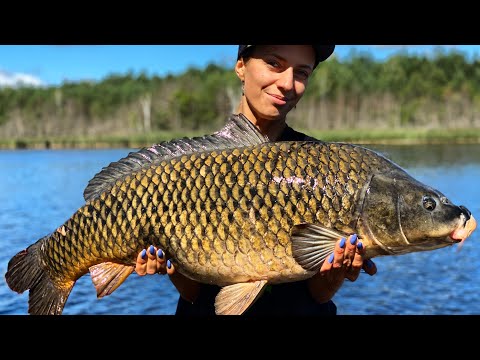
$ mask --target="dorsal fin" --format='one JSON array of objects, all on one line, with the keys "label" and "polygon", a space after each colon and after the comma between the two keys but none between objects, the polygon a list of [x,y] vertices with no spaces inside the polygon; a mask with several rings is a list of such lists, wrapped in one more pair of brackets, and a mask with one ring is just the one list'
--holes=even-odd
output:
[{"label": "dorsal fin", "polygon": [[143,148],[138,151],[129,153],[126,157],[111,163],[105,167],[90,180],[84,191],[84,197],[85,201],[92,200],[113,186],[116,181],[139,170],[152,164],[178,156],[188,154],[195,152],[255,145],[264,143],[269,141],[268,137],[262,135],[256,127],[242,114],[231,115],[225,126],[220,130],[212,134],[199,137],[177,139],[169,141],[165,141],[147,148]]}]

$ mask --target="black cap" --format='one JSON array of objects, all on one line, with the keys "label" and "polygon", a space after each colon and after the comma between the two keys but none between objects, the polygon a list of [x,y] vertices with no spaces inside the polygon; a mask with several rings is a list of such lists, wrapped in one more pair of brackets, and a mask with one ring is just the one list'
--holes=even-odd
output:
[{"label": "black cap", "polygon": [[[325,60],[334,52],[335,46],[336,45],[312,45],[315,51],[316,57],[316,59],[314,67],[315,67],[321,62]],[[246,50],[255,45],[239,45],[238,52],[237,61],[244,54]]]}]

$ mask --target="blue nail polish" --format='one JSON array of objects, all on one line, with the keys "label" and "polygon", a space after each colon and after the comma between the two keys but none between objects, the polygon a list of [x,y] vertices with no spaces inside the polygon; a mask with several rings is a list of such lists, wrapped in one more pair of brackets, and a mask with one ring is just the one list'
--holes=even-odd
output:
[{"label": "blue nail polish", "polygon": [[369,269],[373,267],[373,263],[372,260],[368,259],[366,260],[366,264]]},{"label": "blue nail polish", "polygon": [[357,235],[355,234],[353,234],[350,239],[351,246],[352,245],[354,245],[357,239]]},{"label": "blue nail polish", "polygon": [[146,258],[146,251],[144,248],[141,253],[141,258],[144,259]]},{"label": "blue nail polish", "polygon": [[341,238],[341,240],[339,244],[340,247],[343,248],[345,247],[346,240],[345,238]]},{"label": "blue nail polish", "polygon": [[170,269],[172,265],[170,261],[171,260],[167,260],[167,265],[168,269]]},{"label": "blue nail polish", "polygon": [[358,242],[357,244],[357,248],[360,250],[364,249],[363,248],[363,246],[362,242]]},{"label": "blue nail polish", "polygon": [[152,244],[149,249],[151,255],[154,255],[155,251],[154,247]]},{"label": "blue nail polish", "polygon": [[334,254],[333,253],[329,256],[328,261],[330,263],[332,263],[334,259]]},{"label": "blue nail polish", "polygon": [[164,255],[163,251],[162,251],[160,248],[157,252],[158,257],[161,259],[163,259]]}]

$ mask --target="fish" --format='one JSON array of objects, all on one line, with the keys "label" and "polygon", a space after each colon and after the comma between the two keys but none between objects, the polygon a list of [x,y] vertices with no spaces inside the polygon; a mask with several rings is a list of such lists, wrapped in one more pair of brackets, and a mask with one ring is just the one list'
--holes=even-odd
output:
[{"label": "fish", "polygon": [[366,249],[366,258],[432,250],[463,243],[476,228],[476,219],[464,205],[456,205],[438,190],[419,181],[381,153],[359,145],[339,142],[309,141],[271,141],[241,114],[231,115],[223,129],[209,135],[165,141],[131,153],[105,167],[90,180],[84,190],[85,204],[56,229],[17,253],[9,261],[5,279],[10,289],[18,293],[29,290],[28,313],[34,315],[61,315],[76,281],[89,272],[99,299],[112,293],[134,272],[137,254],[151,244],[162,249],[177,271],[189,278],[202,283],[219,285],[221,289],[215,299],[215,312],[219,315],[241,315],[258,299],[268,285],[305,280],[317,273],[326,257],[333,252],[337,240],[355,232]]}]

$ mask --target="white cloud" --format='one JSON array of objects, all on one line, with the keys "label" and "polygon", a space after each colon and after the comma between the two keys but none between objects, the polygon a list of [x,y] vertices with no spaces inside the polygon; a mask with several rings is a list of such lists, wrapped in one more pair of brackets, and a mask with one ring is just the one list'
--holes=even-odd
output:
[{"label": "white cloud", "polygon": [[38,87],[44,85],[42,81],[39,78],[29,74],[19,73],[10,73],[0,70],[0,87],[16,87],[29,86]]}]

